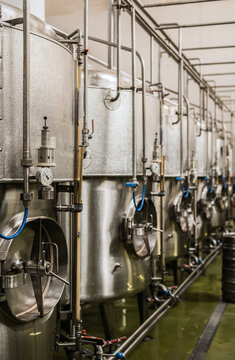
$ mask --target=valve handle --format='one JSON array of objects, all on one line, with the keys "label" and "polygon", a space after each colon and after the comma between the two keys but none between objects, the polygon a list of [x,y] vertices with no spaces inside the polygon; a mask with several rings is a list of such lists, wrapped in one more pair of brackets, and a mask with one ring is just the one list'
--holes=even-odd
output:
[{"label": "valve handle", "polygon": [[48,274],[48,276],[51,276],[56,278],[61,281],[67,285],[70,285],[70,283],[66,280],[61,277],[55,273],[51,271],[49,271]]},{"label": "valve handle", "polygon": [[159,232],[163,233],[163,230],[159,229],[153,227],[153,231]]}]

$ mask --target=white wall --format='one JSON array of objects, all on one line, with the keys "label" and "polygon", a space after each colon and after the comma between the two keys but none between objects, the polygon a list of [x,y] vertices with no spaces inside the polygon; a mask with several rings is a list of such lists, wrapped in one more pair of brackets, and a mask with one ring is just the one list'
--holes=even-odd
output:
[{"label": "white wall", "polygon": [[[38,17],[42,20],[45,21],[45,1],[43,0],[30,0],[30,4],[31,12],[32,14]],[[22,9],[23,5],[23,0],[4,0],[4,2],[14,6]]]}]

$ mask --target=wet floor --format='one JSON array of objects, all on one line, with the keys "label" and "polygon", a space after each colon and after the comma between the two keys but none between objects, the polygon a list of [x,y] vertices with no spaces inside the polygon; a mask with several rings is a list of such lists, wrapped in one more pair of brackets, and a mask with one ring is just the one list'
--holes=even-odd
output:
[{"label": "wet floor", "polygon": [[[169,310],[166,316],[155,325],[150,334],[153,339],[149,341],[141,343],[133,352],[128,355],[128,360],[152,359],[157,360],[187,360],[196,344],[199,337],[203,331],[221,295],[221,259],[219,256],[208,268],[205,275],[197,280],[186,292],[177,306]],[[230,360],[235,359],[235,305],[229,303],[208,353],[206,360],[212,360],[223,359]],[[128,336],[139,326],[139,321],[136,298],[121,300],[115,302],[115,317],[117,325],[117,332],[118,336]],[[104,336],[102,328],[100,315],[96,306],[88,306],[83,313],[84,323],[89,335]],[[58,356],[57,359],[64,359],[64,356]]]}]

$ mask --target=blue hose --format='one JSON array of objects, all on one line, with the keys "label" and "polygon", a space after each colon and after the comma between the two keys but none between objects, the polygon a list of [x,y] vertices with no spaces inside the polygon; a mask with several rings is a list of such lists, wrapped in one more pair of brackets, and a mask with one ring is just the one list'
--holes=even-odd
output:
[{"label": "blue hose", "polygon": [[142,200],[139,208],[138,208],[136,203],[135,192],[133,192],[133,200],[135,208],[139,213],[142,209],[144,204],[145,194],[145,185],[143,185],[143,187]]},{"label": "blue hose", "polygon": [[28,214],[28,208],[25,208],[24,217],[21,225],[19,229],[15,234],[8,236],[6,236],[0,233],[0,238],[2,238],[6,240],[10,240],[15,238],[21,233],[25,226],[27,220]]},{"label": "blue hose", "polygon": [[211,194],[213,192],[214,184],[212,179],[211,183],[211,187],[209,188],[208,184],[207,186],[208,188],[208,192]]},{"label": "blue hose", "polygon": [[187,198],[189,194],[189,185],[187,188],[186,194],[184,191],[183,184],[181,184],[181,190],[184,198]]}]

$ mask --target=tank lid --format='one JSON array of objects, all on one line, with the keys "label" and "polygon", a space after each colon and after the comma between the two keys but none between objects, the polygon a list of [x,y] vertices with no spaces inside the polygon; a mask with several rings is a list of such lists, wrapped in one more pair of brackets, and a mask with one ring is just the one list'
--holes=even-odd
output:
[{"label": "tank lid", "polygon": [[[45,0],[30,0],[30,12],[34,15],[39,18],[43,21],[45,21]],[[3,2],[10,5],[17,7],[15,8],[23,9],[23,0],[4,0]]]},{"label": "tank lid", "polygon": [[[37,17],[33,15],[31,15],[30,26],[31,31],[37,33],[44,35],[55,40],[59,39],[55,32],[50,25],[46,24],[46,23]],[[3,2],[0,3],[1,13],[1,18],[3,22],[7,22],[14,19],[21,18],[23,17],[23,13],[22,9],[20,9],[11,5],[10,5]],[[22,25],[18,25],[16,26],[22,27]]]}]

